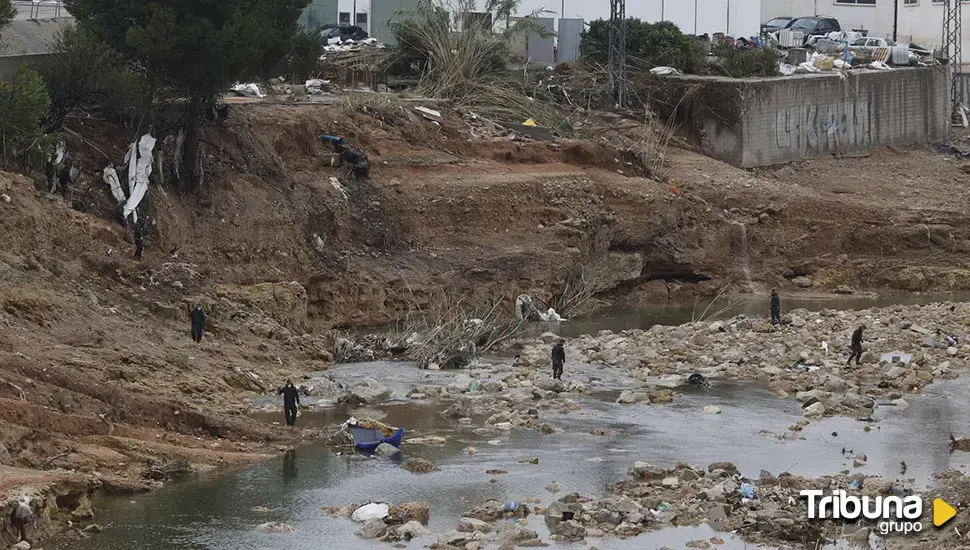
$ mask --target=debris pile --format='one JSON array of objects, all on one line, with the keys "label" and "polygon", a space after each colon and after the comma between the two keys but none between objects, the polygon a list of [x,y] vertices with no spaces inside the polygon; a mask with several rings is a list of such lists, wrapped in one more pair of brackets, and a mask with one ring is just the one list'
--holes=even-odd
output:
[{"label": "debris pile", "polygon": [[[955,378],[958,371],[964,369],[970,356],[970,339],[954,329],[968,325],[970,307],[946,303],[921,306],[898,306],[860,311],[817,311],[795,310],[786,315],[782,327],[773,327],[766,318],[739,316],[731,319],[672,326],[655,326],[648,330],[606,331],[569,340],[566,347],[568,360],[604,366],[643,381],[643,386],[631,388],[620,399],[629,402],[653,401],[650,395],[656,388],[647,378],[660,377],[675,384],[696,372],[708,377],[742,380],[764,380],[780,395],[797,397],[808,417],[842,415],[870,419],[877,399],[901,403],[902,395],[918,391],[936,378]],[[517,363],[525,367],[548,368],[550,336],[528,342],[520,353]],[[846,366],[851,332],[860,325],[867,325],[861,366]]]}]

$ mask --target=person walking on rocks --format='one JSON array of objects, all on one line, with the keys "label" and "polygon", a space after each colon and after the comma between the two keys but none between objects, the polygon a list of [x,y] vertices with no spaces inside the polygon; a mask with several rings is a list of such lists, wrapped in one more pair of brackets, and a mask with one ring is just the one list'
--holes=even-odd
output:
[{"label": "person walking on rocks", "polygon": [[196,343],[200,343],[202,339],[204,331],[205,316],[201,304],[197,304],[195,308],[192,311],[190,317],[191,321],[192,337]]},{"label": "person walking on rocks", "polygon": [[857,365],[861,365],[861,358],[863,351],[862,347],[863,339],[863,332],[867,327],[864,325],[860,325],[853,333],[851,339],[851,354],[847,362],[848,366],[855,357]]},{"label": "person walking on rocks", "polygon": [[772,325],[781,325],[781,309],[780,298],[775,288],[771,289],[770,305],[771,321]]},{"label": "person walking on rocks", "polygon": [[299,390],[293,385],[292,381],[288,379],[283,387],[279,389],[278,394],[283,395],[284,401],[284,413],[287,426],[294,426],[296,421],[298,408],[300,404]]},{"label": "person walking on rocks", "polygon": [[551,355],[553,368],[553,378],[556,379],[561,380],[564,366],[565,358],[564,344],[565,340],[561,339],[553,346]]}]

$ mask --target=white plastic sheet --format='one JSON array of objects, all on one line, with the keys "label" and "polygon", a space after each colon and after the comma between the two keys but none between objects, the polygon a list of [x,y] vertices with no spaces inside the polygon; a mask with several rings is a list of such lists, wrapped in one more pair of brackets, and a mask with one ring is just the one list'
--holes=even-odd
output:
[{"label": "white plastic sheet", "polygon": [[112,195],[118,203],[123,202],[127,199],[126,198],[116,171],[112,164],[110,164],[103,170],[103,180],[109,185]]},{"label": "white plastic sheet", "polygon": [[[153,149],[157,140],[149,134],[144,134],[137,143],[132,144],[132,148],[126,156],[126,160],[129,164],[129,183],[130,195],[125,205],[124,212],[125,217],[133,214],[147,192],[150,176],[152,169]],[[133,219],[137,222],[137,214]]]},{"label": "white plastic sheet", "polygon": [[360,507],[353,512],[351,519],[356,522],[365,522],[371,519],[382,519],[388,516],[389,512],[389,506],[386,504],[371,503]]},{"label": "white plastic sheet", "polygon": [[235,85],[231,89],[232,91],[247,97],[262,98],[266,96],[260,90],[257,84],[253,83],[240,83]]}]

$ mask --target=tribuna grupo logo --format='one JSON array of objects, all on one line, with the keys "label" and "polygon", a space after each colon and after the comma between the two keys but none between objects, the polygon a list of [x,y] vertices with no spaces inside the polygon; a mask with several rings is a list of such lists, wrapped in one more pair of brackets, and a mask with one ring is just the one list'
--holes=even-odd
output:
[{"label": "tribuna grupo logo", "polygon": [[[923,499],[918,496],[877,496],[873,497],[865,496],[860,497],[849,495],[843,490],[834,490],[827,494],[821,490],[801,490],[800,495],[808,499],[808,519],[831,519],[856,520],[864,518],[875,521],[881,534],[918,532],[922,530],[921,518],[923,511]],[[934,508],[940,507],[938,503],[934,501]]]}]

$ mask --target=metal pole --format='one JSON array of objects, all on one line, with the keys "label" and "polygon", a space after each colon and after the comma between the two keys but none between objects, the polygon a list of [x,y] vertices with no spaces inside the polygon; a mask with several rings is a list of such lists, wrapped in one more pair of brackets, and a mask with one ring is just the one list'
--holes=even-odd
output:
[{"label": "metal pole", "polygon": [[661,0],[661,21],[664,21],[665,19],[665,0]]},{"label": "metal pole", "polygon": [[698,19],[697,12],[698,0],[694,0],[694,10],[695,8],[694,17],[694,31],[695,37],[698,33],[697,21]]},{"label": "metal pole", "polygon": [[893,34],[892,38],[895,43],[897,41],[898,21],[898,0],[894,0],[894,13],[893,30]]},{"label": "metal pole", "polygon": [[727,6],[726,17],[727,21],[726,26],[726,33],[729,37],[731,35],[730,28],[730,0],[727,0]]},{"label": "metal pole", "polygon": [[357,0],[353,0],[353,14],[351,20],[351,25],[356,27],[357,23]]}]

